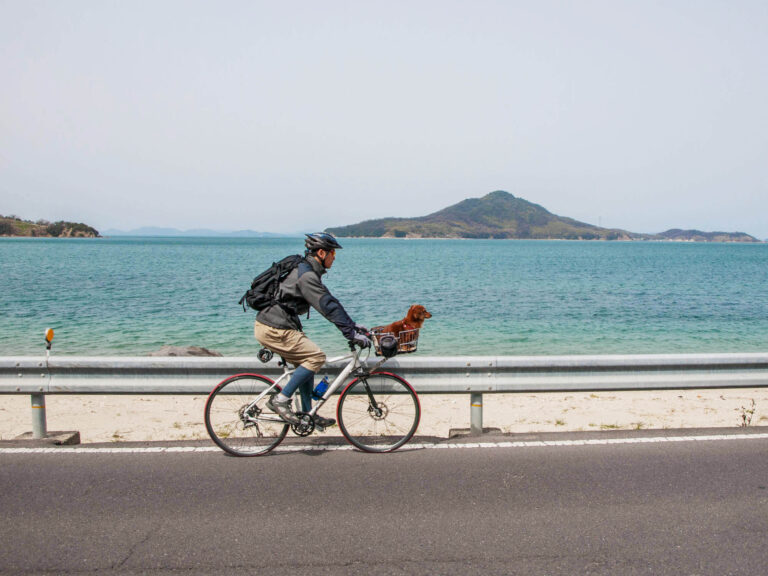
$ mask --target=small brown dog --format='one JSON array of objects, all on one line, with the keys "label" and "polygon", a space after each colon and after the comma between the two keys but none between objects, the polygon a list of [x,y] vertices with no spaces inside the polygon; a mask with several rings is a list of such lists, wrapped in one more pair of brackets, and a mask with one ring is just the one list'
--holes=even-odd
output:
[{"label": "small brown dog", "polygon": [[410,307],[404,319],[402,319],[385,326],[375,329],[383,333],[392,333],[395,337],[399,339],[400,333],[409,330],[417,330],[421,328],[425,320],[432,317],[432,316],[423,305],[414,304]]}]

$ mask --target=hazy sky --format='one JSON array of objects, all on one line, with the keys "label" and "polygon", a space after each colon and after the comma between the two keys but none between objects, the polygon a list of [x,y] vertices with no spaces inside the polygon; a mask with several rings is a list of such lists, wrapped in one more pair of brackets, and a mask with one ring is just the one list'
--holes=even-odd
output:
[{"label": "hazy sky", "polygon": [[502,189],[567,217],[637,232],[657,232],[676,227],[747,232],[768,239],[768,3],[764,1],[406,1],[68,1],[0,0],[0,214],[83,221],[99,229],[156,226],[296,232],[346,224],[382,216],[422,216],[464,199]]}]

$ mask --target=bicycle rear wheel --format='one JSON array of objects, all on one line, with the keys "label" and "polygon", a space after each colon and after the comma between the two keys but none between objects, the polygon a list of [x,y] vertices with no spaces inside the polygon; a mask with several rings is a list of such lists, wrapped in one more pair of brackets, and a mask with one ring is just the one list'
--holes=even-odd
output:
[{"label": "bicycle rear wheel", "polygon": [[267,453],[276,447],[285,437],[289,426],[267,408],[266,404],[272,394],[280,393],[280,388],[276,386],[253,404],[260,395],[274,383],[264,376],[253,374],[240,374],[228,378],[219,383],[209,395],[205,408],[205,425],[212,440],[225,451],[235,456],[259,456]]},{"label": "bicycle rear wheel", "polygon": [[340,397],[337,410],[337,419],[342,433],[351,444],[365,452],[387,452],[395,450],[408,442],[417,429],[420,418],[420,405],[416,393],[407,381],[391,373],[373,373],[354,380],[345,388]]}]

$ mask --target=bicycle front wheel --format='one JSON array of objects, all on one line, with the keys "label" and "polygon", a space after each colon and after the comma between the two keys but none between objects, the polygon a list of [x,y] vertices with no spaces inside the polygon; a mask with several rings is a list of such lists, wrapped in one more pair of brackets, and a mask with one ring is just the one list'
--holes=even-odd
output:
[{"label": "bicycle front wheel", "polygon": [[417,429],[420,418],[420,405],[416,393],[407,381],[391,373],[373,373],[354,380],[345,388],[340,397],[337,410],[337,419],[342,433],[351,444],[365,452],[387,452],[395,450],[409,441]]},{"label": "bicycle front wheel", "polygon": [[212,440],[225,451],[235,456],[259,456],[267,453],[276,447],[285,437],[289,426],[265,406],[271,395],[281,391],[269,378],[255,374],[240,374],[228,378],[219,383],[209,395],[205,408],[205,425]]}]

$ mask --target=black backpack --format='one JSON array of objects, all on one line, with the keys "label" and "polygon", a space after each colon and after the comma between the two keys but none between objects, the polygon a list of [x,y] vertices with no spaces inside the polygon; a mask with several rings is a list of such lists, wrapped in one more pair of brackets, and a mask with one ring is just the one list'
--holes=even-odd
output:
[{"label": "black backpack", "polygon": [[289,273],[299,265],[305,258],[299,255],[291,255],[277,262],[273,262],[270,268],[256,276],[252,282],[251,287],[241,298],[239,303],[243,306],[243,310],[246,311],[246,304],[251,308],[255,310],[260,311],[277,302],[277,292],[279,284],[287,277]]}]

